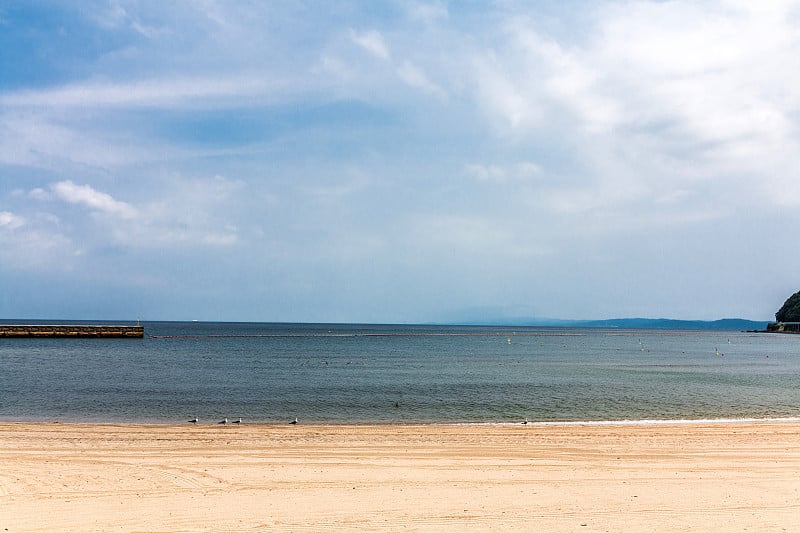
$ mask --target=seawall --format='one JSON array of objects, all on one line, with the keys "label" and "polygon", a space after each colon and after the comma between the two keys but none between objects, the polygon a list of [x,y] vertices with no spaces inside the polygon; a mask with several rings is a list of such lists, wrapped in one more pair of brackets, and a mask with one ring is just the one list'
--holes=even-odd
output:
[{"label": "seawall", "polygon": [[109,338],[144,338],[144,326],[104,325],[0,325],[0,338]]},{"label": "seawall", "polygon": [[783,333],[800,334],[800,322],[779,322],[775,323],[769,323],[767,326],[766,331],[772,333]]}]

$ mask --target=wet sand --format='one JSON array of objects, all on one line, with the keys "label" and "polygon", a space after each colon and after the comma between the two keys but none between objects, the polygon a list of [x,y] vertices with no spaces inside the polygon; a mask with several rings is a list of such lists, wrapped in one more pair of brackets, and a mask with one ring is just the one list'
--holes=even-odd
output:
[{"label": "wet sand", "polygon": [[800,422],[706,424],[569,426],[412,426],[124,425],[0,423],[0,531],[399,531],[800,531]]}]

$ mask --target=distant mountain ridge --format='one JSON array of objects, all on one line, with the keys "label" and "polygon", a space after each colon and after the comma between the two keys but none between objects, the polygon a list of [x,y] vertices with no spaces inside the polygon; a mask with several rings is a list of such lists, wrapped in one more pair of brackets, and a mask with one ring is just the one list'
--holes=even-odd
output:
[{"label": "distant mountain ridge", "polygon": [[465,325],[525,326],[556,327],[609,328],[634,329],[674,329],[697,330],[746,331],[764,331],[769,321],[757,321],[735,318],[727,318],[711,321],[693,320],[634,318],[622,318],[599,320],[569,320],[559,319],[521,318],[519,319],[502,319],[483,321],[469,321]]},{"label": "distant mountain ridge", "polygon": [[736,318],[727,318],[709,321],[666,319],[624,318],[622,319],[614,319],[594,321],[582,321],[582,327],[605,327],[659,329],[686,329],[709,330],[765,330],[768,323],[767,321],[754,321]]}]

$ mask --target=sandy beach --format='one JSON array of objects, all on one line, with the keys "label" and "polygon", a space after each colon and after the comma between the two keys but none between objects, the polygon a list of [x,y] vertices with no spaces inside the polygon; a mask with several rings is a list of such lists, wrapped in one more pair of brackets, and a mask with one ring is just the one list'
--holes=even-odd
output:
[{"label": "sandy beach", "polygon": [[800,531],[800,422],[571,426],[404,426],[132,425],[111,425],[0,423],[0,529],[11,532],[56,531],[489,531]]}]

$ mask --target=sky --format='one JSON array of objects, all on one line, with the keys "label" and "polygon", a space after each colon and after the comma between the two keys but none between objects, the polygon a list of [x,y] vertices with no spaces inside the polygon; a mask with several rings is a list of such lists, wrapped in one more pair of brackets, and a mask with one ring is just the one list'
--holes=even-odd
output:
[{"label": "sky", "polygon": [[4,0],[0,5],[0,318],[416,323],[542,317],[578,319],[637,317],[711,320],[728,316],[768,321],[788,296],[800,289],[800,249],[795,235],[800,219],[800,1],[703,1],[438,1]]}]

